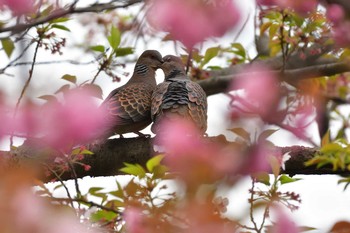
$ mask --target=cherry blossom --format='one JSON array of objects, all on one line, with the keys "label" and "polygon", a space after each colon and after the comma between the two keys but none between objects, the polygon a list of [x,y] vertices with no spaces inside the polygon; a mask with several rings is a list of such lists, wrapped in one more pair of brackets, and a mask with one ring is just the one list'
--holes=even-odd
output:
[{"label": "cherry blossom", "polygon": [[2,6],[6,6],[12,11],[15,16],[21,15],[29,13],[34,12],[34,0],[0,0],[0,7]]},{"label": "cherry blossom", "polygon": [[174,39],[181,41],[187,48],[192,48],[196,43],[204,41],[207,37],[216,37],[221,36],[236,25],[239,19],[239,12],[234,5],[232,1],[214,0],[209,1],[197,0],[153,0],[153,4],[147,16],[148,20],[152,26],[159,30],[167,31],[172,35]]}]

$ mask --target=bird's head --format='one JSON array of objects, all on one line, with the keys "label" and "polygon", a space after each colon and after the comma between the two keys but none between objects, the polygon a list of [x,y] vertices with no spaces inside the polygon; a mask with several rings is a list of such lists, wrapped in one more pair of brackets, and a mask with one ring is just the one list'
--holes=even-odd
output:
[{"label": "bird's head", "polygon": [[167,55],[163,57],[163,64],[161,65],[161,69],[162,69],[166,78],[167,79],[173,75],[177,74],[185,74],[185,67],[180,57],[175,56],[171,55]]},{"label": "bird's head", "polygon": [[158,51],[154,50],[147,50],[142,53],[137,62],[148,66],[156,70],[162,66],[163,60],[162,56]]}]

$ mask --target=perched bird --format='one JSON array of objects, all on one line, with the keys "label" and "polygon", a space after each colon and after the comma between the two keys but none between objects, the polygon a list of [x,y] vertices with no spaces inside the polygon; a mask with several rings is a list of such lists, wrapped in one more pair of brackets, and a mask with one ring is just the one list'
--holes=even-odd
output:
[{"label": "perched bird", "polygon": [[133,74],[129,81],[124,85],[112,91],[100,106],[106,109],[108,119],[107,132],[104,132],[104,136],[108,137],[118,133],[122,138],[122,134],[133,132],[140,136],[144,136],[140,131],[149,125],[152,121],[150,116],[151,106],[151,96],[156,86],[155,71],[159,68],[163,61],[161,54],[157,51],[153,50],[146,50],[141,54],[136,63]]},{"label": "perched bird", "polygon": [[166,120],[172,121],[175,118],[180,118],[188,120],[194,123],[196,125],[200,132],[204,134],[207,128],[207,103],[206,94],[199,84],[192,82],[186,74],[184,69],[184,65],[179,57],[168,55],[163,58],[164,63],[161,66],[165,76],[164,82],[158,84],[152,95],[152,99],[151,116],[154,123],[151,129],[153,133],[157,134],[159,130],[159,122]]}]

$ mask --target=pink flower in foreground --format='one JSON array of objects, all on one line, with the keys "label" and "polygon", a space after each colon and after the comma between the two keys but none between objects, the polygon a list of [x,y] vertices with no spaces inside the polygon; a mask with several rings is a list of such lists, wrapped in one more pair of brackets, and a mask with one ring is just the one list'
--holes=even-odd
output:
[{"label": "pink flower in foreground", "polygon": [[63,148],[74,145],[86,143],[96,138],[96,132],[100,132],[101,128],[106,127],[106,115],[102,108],[98,107],[88,92],[80,90],[75,90],[65,94],[65,101],[63,104],[57,103],[50,103],[45,106],[44,107],[42,118],[42,130],[48,143],[54,147]]},{"label": "pink flower in foreground", "polygon": [[4,5],[8,7],[13,13],[16,16],[25,14],[29,13],[34,12],[34,0],[0,0],[0,7]]},{"label": "pink flower in foreground", "polygon": [[335,26],[334,28],[333,37],[336,43],[335,44],[340,47],[345,47],[350,45],[350,22],[348,21],[343,21]]},{"label": "pink flower in foreground", "polygon": [[155,143],[162,145],[166,153],[165,162],[170,169],[178,173],[180,178],[191,186],[200,183],[212,182],[220,178],[225,175],[234,173],[237,169],[238,163],[237,158],[232,151],[228,152],[223,152],[221,148],[216,144],[202,139],[198,131],[192,123],[180,119],[169,124],[166,122],[162,122],[161,128],[163,132],[167,132]]},{"label": "pink flower in foreground", "polygon": [[146,229],[144,220],[145,221],[142,211],[136,207],[128,207],[124,212],[123,214],[125,222],[125,226],[128,233],[144,233],[148,232]]},{"label": "pink flower in foreground", "polygon": [[89,230],[89,228],[80,222],[73,212],[65,212],[56,207],[55,208],[33,194],[29,188],[19,188],[10,198],[9,209],[6,210],[7,214],[13,214],[11,218],[12,223],[5,223],[13,226],[11,233],[12,232],[31,232],[44,233],[48,232],[53,233],[59,233],[63,232],[68,233],[97,233],[97,230]]},{"label": "pink flower in foreground", "polygon": [[249,68],[245,71],[246,75],[242,75],[237,79],[235,79],[231,86],[233,90],[239,89],[243,89],[245,92],[245,100],[249,103],[255,106],[256,113],[264,117],[270,114],[272,109],[275,109],[278,102],[279,96],[279,84],[277,79],[267,68],[259,66],[255,66]]},{"label": "pink flower in foreground", "polygon": [[336,4],[332,4],[327,7],[326,15],[329,20],[336,24],[337,24],[343,21],[345,16],[345,14],[344,10],[341,5]]},{"label": "pink flower in foreground", "polygon": [[276,211],[276,221],[272,229],[272,233],[298,233],[300,232],[297,226],[281,208],[277,208]]},{"label": "pink flower in foreground", "polygon": [[239,12],[234,5],[232,1],[228,0],[213,0],[209,1],[197,0],[153,0],[153,5],[147,15],[148,20],[152,26],[160,30],[167,31],[172,35],[174,39],[181,41],[187,48],[192,48],[196,43],[204,41],[207,37],[217,37],[221,36],[238,23],[239,17]]},{"label": "pink flower in foreground", "polygon": [[270,6],[274,5],[278,6],[282,8],[289,8],[293,9],[297,12],[303,14],[307,14],[305,13],[311,12],[315,10],[317,6],[317,0],[257,0],[257,3],[261,5],[266,5]]}]

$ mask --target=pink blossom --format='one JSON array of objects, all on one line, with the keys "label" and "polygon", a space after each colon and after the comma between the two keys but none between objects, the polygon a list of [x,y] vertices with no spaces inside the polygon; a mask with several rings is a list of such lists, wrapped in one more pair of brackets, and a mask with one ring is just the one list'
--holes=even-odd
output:
[{"label": "pink blossom", "polygon": [[164,122],[160,127],[166,133],[157,143],[163,146],[166,153],[165,162],[171,170],[177,172],[180,178],[186,182],[190,186],[205,182],[212,182],[227,174],[234,173],[239,165],[236,154],[232,150],[228,151],[223,151],[223,148],[216,144],[202,139],[199,132],[192,123],[185,121],[181,118],[176,121],[171,121],[171,124]]},{"label": "pink blossom", "polygon": [[204,41],[207,37],[217,37],[221,36],[238,23],[239,17],[239,12],[234,5],[232,1],[222,0],[212,0],[208,1],[196,0],[153,0],[153,4],[147,16],[148,20],[156,29],[170,32],[174,39],[181,41],[187,48],[192,48],[196,43]]},{"label": "pink blossom", "polygon": [[42,137],[44,142],[58,149],[63,149],[80,144],[88,143],[99,135],[107,125],[107,119],[103,108],[99,108],[92,97],[88,92],[80,90],[72,90],[66,94],[63,103],[55,102],[50,102],[42,106],[40,106],[28,103],[19,108],[14,119],[14,109],[4,106],[0,106],[0,119],[2,123],[0,127],[0,137],[5,135],[13,133],[25,136]]},{"label": "pink blossom", "polygon": [[294,221],[292,221],[289,217],[281,208],[277,208],[276,211],[276,215],[277,215],[275,224],[274,225],[272,231],[272,233],[298,233],[300,232],[297,226]]},{"label": "pink blossom", "polygon": [[0,7],[4,5],[8,7],[13,13],[16,16],[34,12],[34,0],[0,0]]},{"label": "pink blossom", "polygon": [[43,110],[41,120],[41,130],[45,136],[45,140],[51,145],[58,148],[63,148],[74,145],[86,143],[94,139],[95,139],[96,133],[106,126],[106,115],[102,108],[98,107],[88,92],[80,90],[75,90],[66,94],[64,103],[51,103],[46,105]]},{"label": "pink blossom", "polygon": [[327,10],[326,15],[329,20],[336,24],[343,22],[345,15],[344,9],[340,5],[336,4],[330,4],[327,8]]},{"label": "pink blossom", "polygon": [[261,5],[266,5],[270,6],[274,5],[278,6],[282,8],[289,8],[293,9],[297,12],[301,14],[305,14],[309,12],[311,12],[315,10],[317,6],[317,0],[271,0],[257,0],[257,3]]},{"label": "pink blossom", "polygon": [[260,66],[254,66],[245,70],[246,75],[243,75],[234,80],[231,86],[233,90],[239,89],[243,89],[245,93],[245,98],[248,103],[252,104],[255,108],[255,113],[259,114],[263,117],[268,116],[271,112],[271,110],[275,109],[278,102],[279,96],[279,84],[277,78],[267,68]]},{"label": "pink blossom", "polygon": [[10,205],[10,210],[6,214],[13,214],[12,220],[13,232],[31,232],[44,233],[48,232],[53,233],[59,233],[63,232],[68,233],[98,233],[97,229],[93,230],[89,230],[88,227],[79,222],[73,212],[61,212],[55,208],[54,208],[40,198],[34,195],[28,187],[18,188],[13,195],[8,198],[11,198],[9,205]]},{"label": "pink blossom", "polygon": [[128,207],[124,212],[123,214],[125,222],[126,228],[126,230],[130,233],[143,233],[147,232],[145,227],[144,224],[144,217],[141,210],[136,207]]},{"label": "pink blossom", "polygon": [[341,47],[345,47],[350,45],[350,22],[348,21],[343,21],[335,26],[334,28],[333,37],[335,41],[337,46]]}]

